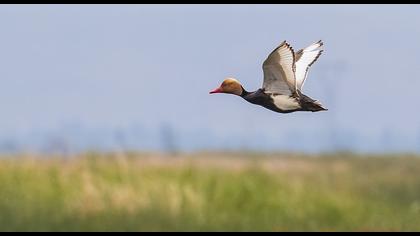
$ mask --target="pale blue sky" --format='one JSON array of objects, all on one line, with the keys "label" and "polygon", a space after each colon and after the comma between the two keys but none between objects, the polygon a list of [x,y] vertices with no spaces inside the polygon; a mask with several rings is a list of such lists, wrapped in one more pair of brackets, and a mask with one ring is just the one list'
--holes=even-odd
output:
[{"label": "pale blue sky", "polygon": [[[219,148],[236,148],[315,151],[330,150],[336,145],[360,151],[382,150],[420,151],[420,70],[420,7],[416,5],[167,5],[30,5],[23,6],[2,5],[0,9],[0,139],[15,139],[27,143],[39,143],[41,134],[52,133],[63,135],[71,142],[113,142],[105,138],[111,130],[120,129],[132,138],[129,145],[141,148],[159,148],[159,128],[162,123],[170,124],[177,135],[177,145],[186,149]],[[261,64],[271,50],[284,40],[288,40],[296,50],[320,39],[325,42],[325,52],[311,69],[303,92],[319,100],[328,108],[329,112],[280,114],[249,104],[237,97],[226,95],[209,95],[208,91],[219,85],[226,76],[237,77],[248,91],[258,89],[262,82]],[[72,133],[73,126],[80,131]]]}]

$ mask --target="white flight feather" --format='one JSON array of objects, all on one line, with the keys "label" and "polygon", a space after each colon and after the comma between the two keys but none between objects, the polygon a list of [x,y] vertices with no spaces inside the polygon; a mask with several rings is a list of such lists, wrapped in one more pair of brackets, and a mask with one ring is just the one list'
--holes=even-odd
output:
[{"label": "white flight feather", "polygon": [[323,50],[320,49],[323,45],[322,41],[319,41],[315,43],[298,52],[296,56],[298,57],[296,62],[295,63],[296,67],[295,74],[295,78],[296,82],[295,85],[296,90],[297,90],[301,91],[308,74],[308,70],[311,65],[316,61],[321,54],[322,54]]},{"label": "white flight feather", "polygon": [[292,47],[285,41],[282,44],[269,54],[268,58],[264,61],[263,66],[264,76],[263,87],[266,92],[273,93],[285,94],[290,95],[294,92],[296,87],[295,72],[295,54]]}]

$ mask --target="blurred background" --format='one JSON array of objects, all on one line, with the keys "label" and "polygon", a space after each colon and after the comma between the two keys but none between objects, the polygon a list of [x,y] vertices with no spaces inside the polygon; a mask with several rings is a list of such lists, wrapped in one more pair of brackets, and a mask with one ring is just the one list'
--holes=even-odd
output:
[{"label": "blurred background", "polygon": [[[225,150],[288,151],[313,152],[344,150],[360,152],[420,152],[419,84],[418,55],[420,51],[419,7],[408,5],[346,5],[102,5],[61,5],[23,6],[7,5],[0,8],[0,110],[2,115],[0,125],[0,151],[77,152],[88,150],[172,150],[189,151],[221,149]],[[262,63],[270,52],[283,40],[288,40],[296,50],[304,47],[320,39],[325,42],[325,52],[312,67],[304,90],[306,94],[321,101],[330,111],[318,113],[277,114],[245,102],[239,98],[225,95],[210,96],[207,92],[219,85],[225,77],[232,76],[240,80],[247,90],[256,90],[262,86]]]},{"label": "blurred background", "polygon": [[[420,230],[420,94],[417,90],[420,86],[420,6],[416,5],[1,5],[0,13],[0,231],[411,231]],[[328,112],[279,114],[246,102],[241,98],[229,95],[209,95],[209,91],[220,85],[225,77],[236,77],[249,92],[260,88],[263,80],[262,64],[270,52],[285,39],[297,50],[319,40],[324,40],[324,53],[310,70],[303,92],[328,108]]]}]

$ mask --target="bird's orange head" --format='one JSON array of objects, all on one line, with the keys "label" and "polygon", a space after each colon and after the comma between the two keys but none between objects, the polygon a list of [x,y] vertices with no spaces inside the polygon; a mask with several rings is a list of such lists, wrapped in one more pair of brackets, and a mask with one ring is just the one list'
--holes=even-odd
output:
[{"label": "bird's orange head", "polygon": [[220,87],[217,88],[211,91],[210,90],[210,94],[217,93],[223,93],[234,94],[239,96],[242,94],[243,90],[242,86],[239,81],[233,78],[226,78],[220,86]]}]

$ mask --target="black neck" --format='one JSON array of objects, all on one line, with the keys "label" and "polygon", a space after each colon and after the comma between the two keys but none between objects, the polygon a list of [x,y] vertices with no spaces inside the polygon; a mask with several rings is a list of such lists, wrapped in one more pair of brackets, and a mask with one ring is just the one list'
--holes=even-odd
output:
[{"label": "black neck", "polygon": [[241,86],[242,90],[242,93],[239,95],[242,97],[244,97],[248,95],[249,94],[251,93],[247,91]]}]

